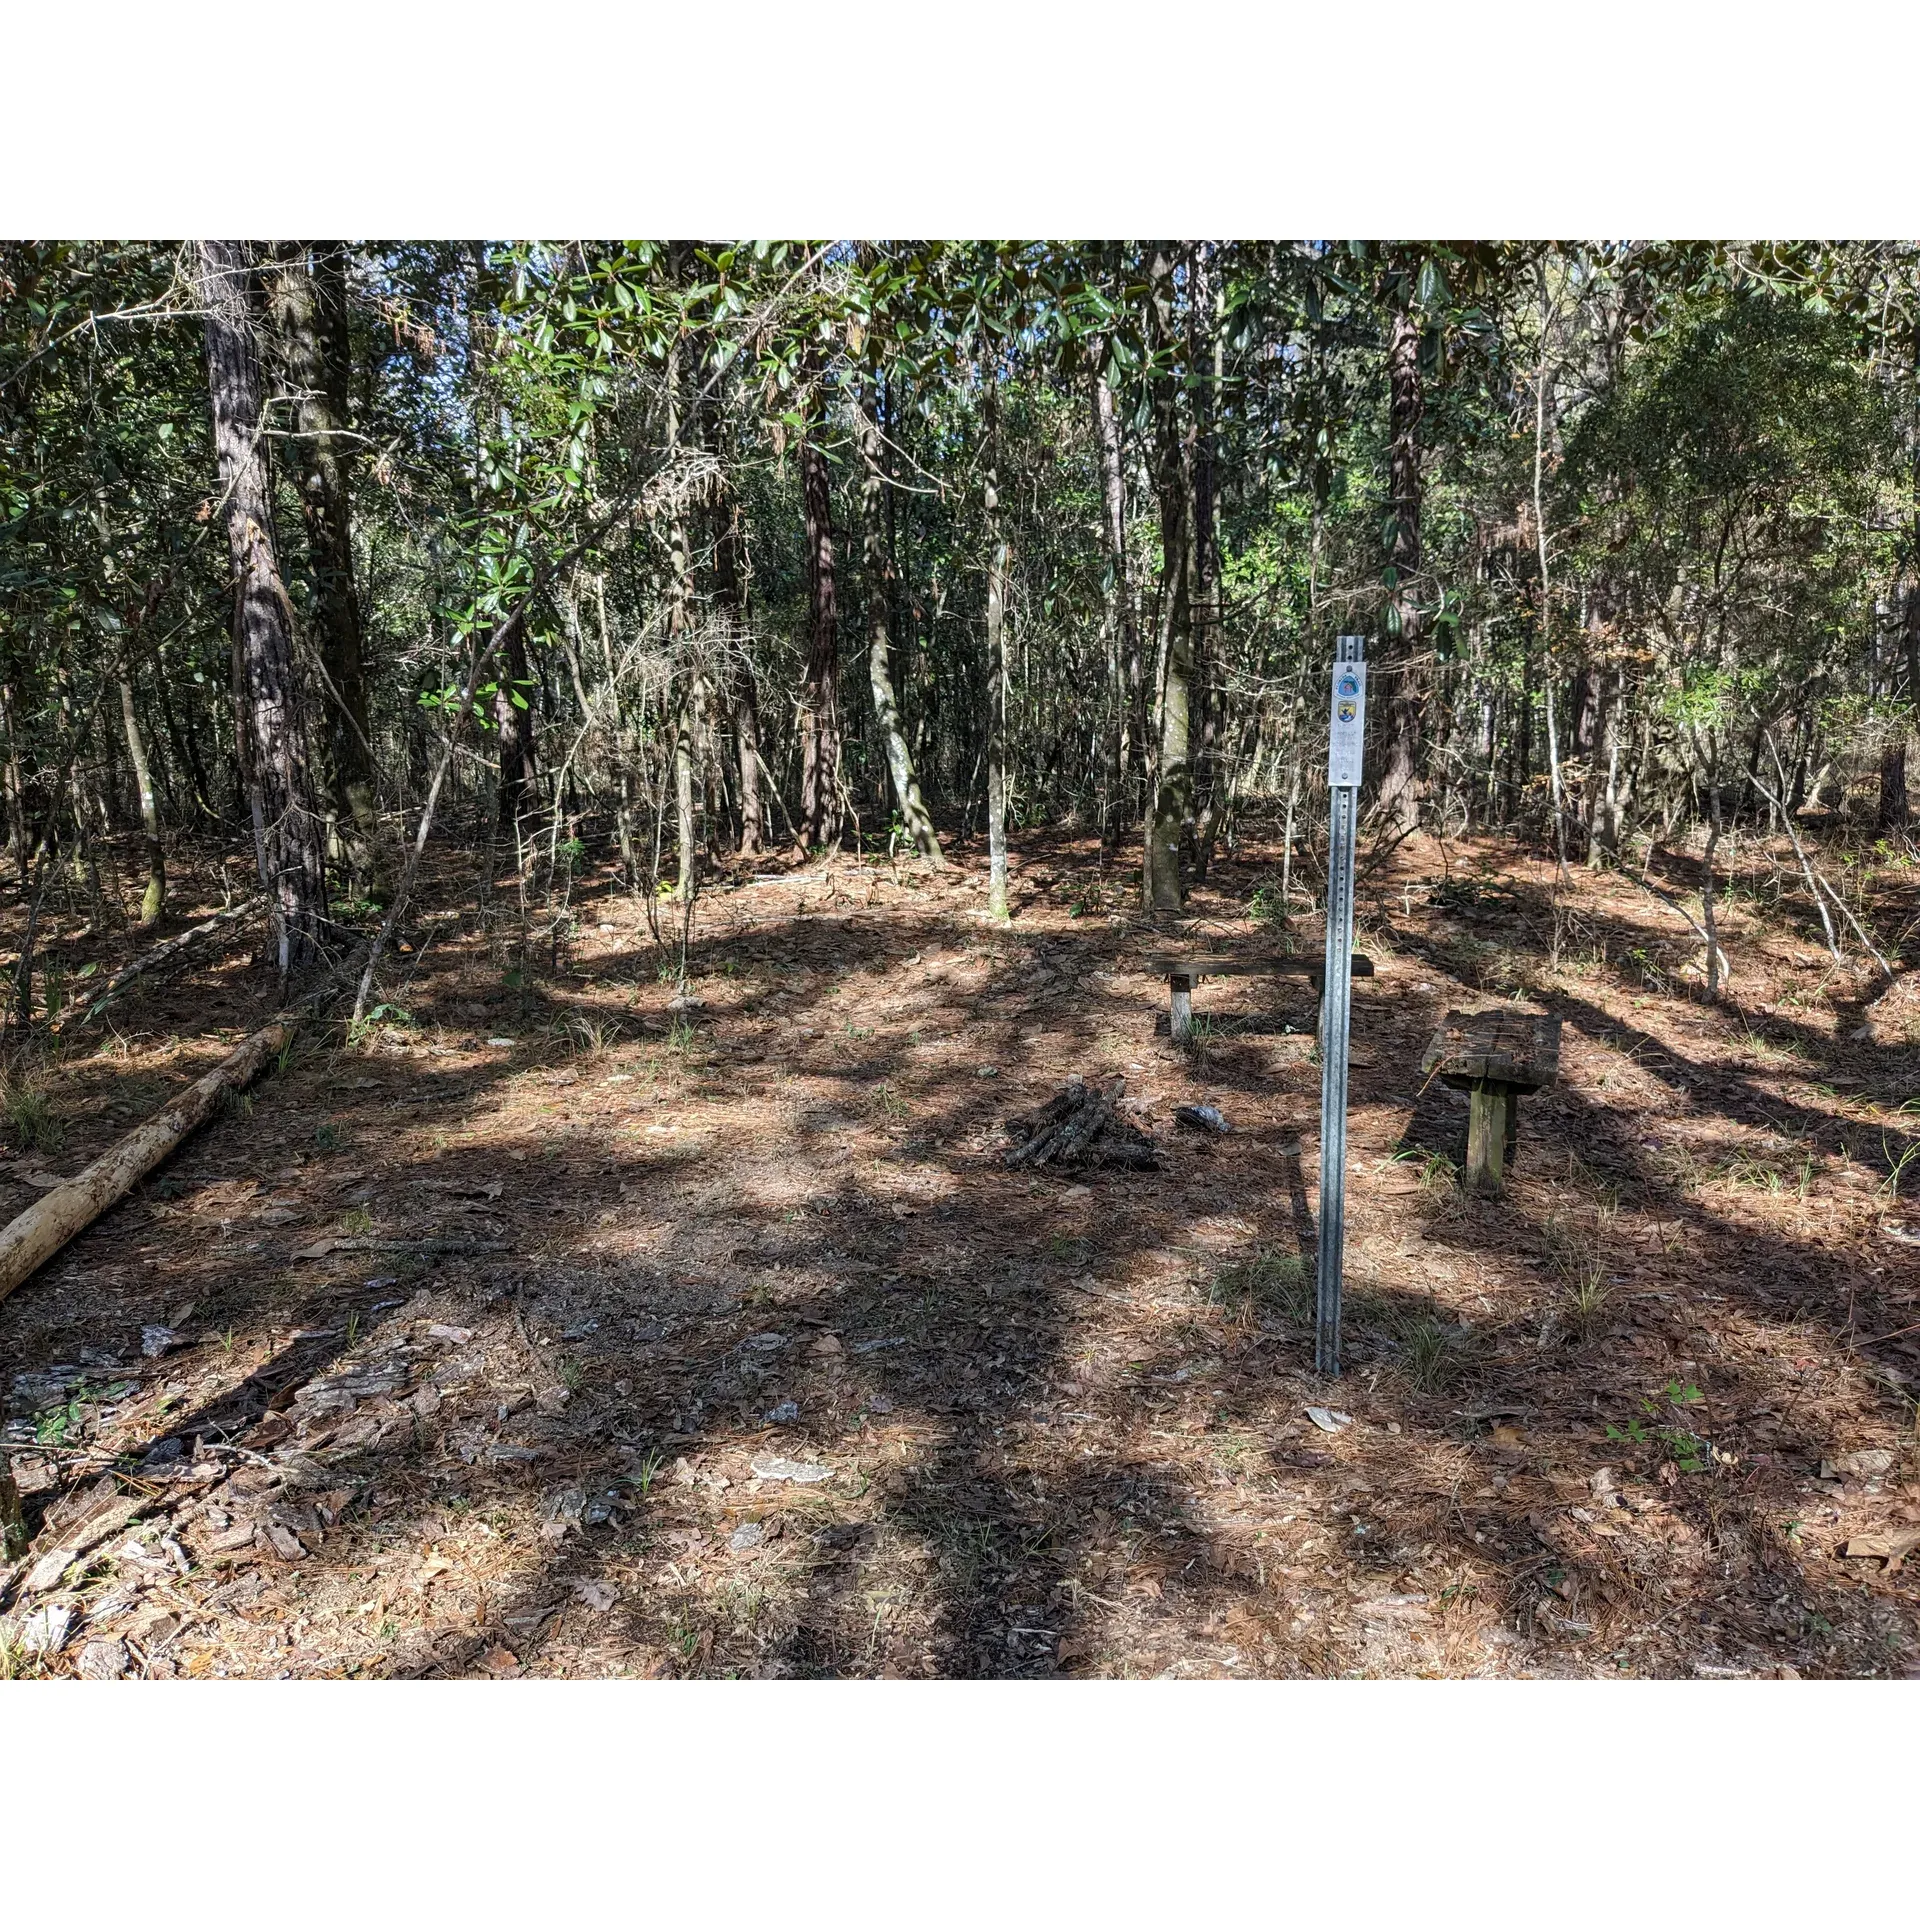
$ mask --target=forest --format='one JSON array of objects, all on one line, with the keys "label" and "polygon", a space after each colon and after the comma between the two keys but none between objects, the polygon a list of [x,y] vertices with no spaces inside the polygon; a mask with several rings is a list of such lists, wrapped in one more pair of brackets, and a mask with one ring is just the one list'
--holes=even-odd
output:
[{"label": "forest", "polygon": [[[0,242],[0,1119],[17,1220],[1,1234],[0,1674],[1889,1673],[1916,1659],[1916,1217],[1904,1210],[1920,1100],[1920,883],[1906,764],[1920,686],[1920,248],[1911,243],[1217,241]],[[1349,1368],[1337,1384],[1311,1370],[1314,1005],[1258,967],[1320,950],[1328,854],[1328,669],[1349,634],[1369,663],[1355,1011]],[[1449,1012],[1527,1011],[1567,1037],[1486,1195],[1463,1173],[1466,1096],[1416,1061]],[[1135,1154],[1023,1165],[1005,1140],[1048,1097],[1097,1079]],[[1226,958],[1170,1025],[1171,946]]]},{"label": "forest", "polygon": [[[569,876],[613,849],[635,896],[686,898],[741,854],[845,849],[941,862],[941,838],[988,846],[1000,912],[1006,831],[1059,825],[1094,832],[1152,909],[1174,910],[1247,818],[1279,813],[1288,845],[1312,837],[1322,670],[1336,632],[1368,634],[1381,706],[1370,814],[1396,833],[1498,831],[1597,867],[1633,845],[1821,808],[1887,833],[1906,826],[1905,733],[1920,637],[1915,581],[1920,352],[1915,256],[1903,247],[657,244],[10,246],[5,261],[5,831],[22,886],[152,927],[165,915],[169,844],[251,840],[288,970],[334,948],[402,890],[420,825],[511,862],[527,898],[528,940],[565,934]],[[64,987],[15,960],[15,1028]],[[145,851],[137,884],[106,851],[133,835]]]}]

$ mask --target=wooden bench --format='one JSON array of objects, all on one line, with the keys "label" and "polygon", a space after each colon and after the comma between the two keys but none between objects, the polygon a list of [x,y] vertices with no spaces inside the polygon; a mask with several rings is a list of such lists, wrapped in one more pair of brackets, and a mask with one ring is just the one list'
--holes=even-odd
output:
[{"label": "wooden bench", "polygon": [[[1157,966],[1170,986],[1169,1036],[1178,1046],[1191,1042],[1191,996],[1196,981],[1208,977],[1281,975],[1310,978],[1313,983],[1316,997],[1316,1031],[1318,1026],[1319,1003],[1324,991],[1324,958],[1312,956],[1273,956],[1187,955],[1168,959]],[[1371,978],[1375,971],[1370,958],[1355,954],[1351,961],[1350,978]]]},{"label": "wooden bench", "polygon": [[1466,1178],[1469,1189],[1496,1194],[1502,1189],[1506,1164],[1517,1137],[1518,1096],[1557,1083],[1561,1029],[1560,1018],[1499,1009],[1475,1014],[1451,1010],[1427,1048],[1421,1064],[1422,1075],[1438,1074],[1447,1084],[1469,1092]]}]

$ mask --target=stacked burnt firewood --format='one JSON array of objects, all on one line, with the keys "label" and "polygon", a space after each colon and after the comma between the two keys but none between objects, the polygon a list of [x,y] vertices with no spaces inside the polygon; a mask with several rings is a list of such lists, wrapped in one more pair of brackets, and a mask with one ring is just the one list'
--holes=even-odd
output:
[{"label": "stacked burnt firewood", "polygon": [[1117,1109],[1126,1084],[1118,1079],[1106,1090],[1093,1089],[1076,1076],[1052,1099],[1031,1114],[1004,1122],[1006,1131],[1021,1143],[1006,1154],[1005,1164],[1010,1167],[1059,1166],[1077,1168],[1105,1167],[1155,1171],[1160,1164],[1151,1138]]}]

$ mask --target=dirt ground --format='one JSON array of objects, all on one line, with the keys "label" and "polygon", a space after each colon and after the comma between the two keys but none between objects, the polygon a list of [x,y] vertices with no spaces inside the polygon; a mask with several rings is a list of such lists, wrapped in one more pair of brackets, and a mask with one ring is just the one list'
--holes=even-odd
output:
[{"label": "dirt ground", "polygon": [[[1336,1383],[1310,1371],[1319,1077],[1307,983],[1260,977],[1203,983],[1193,1051],[1172,1047],[1155,956],[1192,948],[1270,953],[1276,848],[1248,841],[1169,926],[1134,912],[1132,859],[1104,866],[1095,841],[1020,838],[1013,923],[993,926],[971,852],[946,876],[848,859],[713,885],[699,903],[687,1006],[641,906],[602,874],[575,891],[573,934],[522,957],[504,881],[486,908],[451,866],[414,919],[392,1007],[361,1043],[315,1028],[286,1062],[0,1308],[0,1388],[33,1542],[0,1584],[0,1673],[114,1676],[1869,1676],[1914,1670],[1920,1634],[1920,1495],[1913,1396],[1920,1378],[1920,1166],[1920,1068],[1905,983],[1835,963],[1771,850],[1751,843],[1721,917],[1734,975],[1712,1007],[1681,920],[1628,878],[1554,871],[1495,842],[1414,842],[1364,879],[1359,943],[1379,972],[1355,988],[1346,1370]],[[23,1207],[262,1022],[272,983],[243,946],[81,1028],[36,1083],[51,1106],[32,1148],[10,1129],[0,1177]],[[1464,1097],[1420,1076],[1422,1048],[1445,1012],[1509,1003],[1564,1018],[1561,1083],[1526,1101],[1505,1198],[1460,1192]],[[1158,1172],[1010,1172],[1004,1127],[1074,1075],[1115,1080],[1163,1153]],[[1906,869],[1882,869],[1871,905],[1884,936],[1912,911]],[[132,950],[57,923],[67,973]],[[1233,1129],[1219,1139],[1172,1123],[1182,1101],[1217,1105]]]}]

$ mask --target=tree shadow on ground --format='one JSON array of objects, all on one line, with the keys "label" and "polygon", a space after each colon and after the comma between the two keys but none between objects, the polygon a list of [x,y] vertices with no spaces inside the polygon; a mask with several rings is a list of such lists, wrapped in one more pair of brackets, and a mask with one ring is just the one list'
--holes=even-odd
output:
[{"label": "tree shadow on ground", "polygon": [[[691,1042],[644,1034],[593,1052],[529,1027],[509,1062],[413,1043],[307,1063],[183,1153],[179,1174],[224,1176],[343,1111],[378,1187],[361,1205],[395,1238],[505,1210],[511,1248],[426,1261],[351,1353],[346,1329],[379,1258],[289,1261],[311,1218],[235,1263],[212,1216],[164,1216],[175,1268],[147,1291],[201,1284],[204,1312],[249,1359],[191,1392],[158,1432],[261,1453],[252,1493],[229,1480],[172,1516],[196,1573],[173,1587],[196,1612],[172,1647],[235,1645],[248,1672],[293,1660],[292,1624],[329,1649],[321,1670],[397,1675],[504,1670],[1032,1676],[1065,1671],[1306,1673],[1691,1668],[1706,1649],[1749,1664],[1760,1650],[1822,1671],[1876,1671],[1885,1596],[1790,1548],[1780,1523],[1836,1434],[1835,1393],[1816,1384],[1757,1425],[1785,1363],[1845,1337],[1832,1309],[1844,1263],[1710,1215],[1618,1113],[1570,1087],[1534,1102],[1509,1206],[1462,1212],[1438,1186],[1390,1220],[1361,1169],[1347,1378],[1316,1382],[1300,1302],[1315,1239],[1299,1133],[1314,1075],[1249,1037],[1192,1064],[1149,1053],[1158,982],[1099,989],[1086,976],[1131,951],[1123,930],[1046,941],[1041,978],[1021,959],[930,982],[908,947],[945,963],[995,941],[929,917],[862,947],[830,978],[873,999],[835,1034],[777,1040],[707,1093],[721,1038],[783,1007],[778,975],[746,977]],[[1120,1020],[1125,1059],[1232,1080],[1254,1117],[1224,1143],[1172,1138],[1165,1176],[1031,1177],[998,1164],[997,1125],[1072,1065],[1106,1061]],[[1619,1189],[1611,1249],[1641,1226],[1698,1235],[1729,1311],[1715,1332],[1667,1271],[1636,1279],[1589,1337],[1556,1321],[1569,1207],[1600,1201],[1552,1176],[1572,1151]],[[1736,1465],[1662,1479],[1672,1445],[1606,1439],[1684,1366]],[[311,1463],[352,1496],[283,1562],[270,1546],[224,1555],[206,1506],[312,1507]],[[1361,1130],[1399,1119],[1416,1079],[1405,1036],[1434,1010],[1382,980],[1363,1021],[1381,1058]],[[306,1415],[297,1388],[397,1360],[405,1390]],[[760,929],[702,952],[773,968],[816,953],[817,930]],[[447,1076],[450,1095],[439,1145],[414,1104]],[[781,1461],[832,1472],[812,1482],[754,1473]],[[1356,1415],[1323,1433],[1305,1407]]]}]

